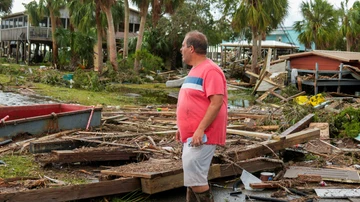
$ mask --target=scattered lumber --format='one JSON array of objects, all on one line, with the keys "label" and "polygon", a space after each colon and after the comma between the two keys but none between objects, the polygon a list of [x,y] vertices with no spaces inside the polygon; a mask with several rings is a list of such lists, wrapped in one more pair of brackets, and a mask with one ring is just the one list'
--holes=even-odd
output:
[{"label": "scattered lumber", "polygon": [[318,138],[320,135],[320,130],[318,129],[308,129],[310,130],[306,130],[291,134],[277,141],[273,140],[259,144],[251,145],[242,150],[230,152],[227,155],[231,157],[236,162],[241,160],[248,159],[256,157],[265,155],[288,147],[308,141],[312,139]]},{"label": "scattered lumber", "polygon": [[[277,86],[277,87],[282,89],[283,87],[283,86],[276,83],[270,80],[271,79],[264,78],[263,80],[275,86]],[[251,76],[253,76],[257,78],[259,78],[259,75],[256,74],[249,71],[246,71],[245,73]]]}]

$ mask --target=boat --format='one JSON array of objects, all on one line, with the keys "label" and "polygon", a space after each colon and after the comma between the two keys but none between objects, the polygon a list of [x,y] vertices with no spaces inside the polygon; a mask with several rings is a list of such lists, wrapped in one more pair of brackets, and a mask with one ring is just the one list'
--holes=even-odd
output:
[{"label": "boat", "polygon": [[90,127],[96,127],[100,125],[102,108],[100,107],[85,106],[72,104],[41,104],[37,105],[17,106],[10,106],[0,107],[0,139],[9,138],[22,134],[26,134],[37,135],[56,132],[64,130],[79,129],[87,129]]},{"label": "boat", "polygon": [[186,78],[186,76],[184,77],[179,79],[171,80],[166,81],[166,87],[181,87],[184,82]]}]

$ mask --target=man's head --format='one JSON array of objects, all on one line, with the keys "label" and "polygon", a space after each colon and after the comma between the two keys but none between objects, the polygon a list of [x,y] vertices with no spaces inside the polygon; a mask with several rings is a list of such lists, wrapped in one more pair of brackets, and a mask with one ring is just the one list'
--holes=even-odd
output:
[{"label": "man's head", "polygon": [[182,44],[182,48],[180,50],[183,57],[183,61],[187,64],[191,65],[193,58],[194,55],[205,56],[206,56],[208,43],[207,40],[206,36],[202,33],[198,31],[192,31],[188,33],[187,33],[184,40]]}]

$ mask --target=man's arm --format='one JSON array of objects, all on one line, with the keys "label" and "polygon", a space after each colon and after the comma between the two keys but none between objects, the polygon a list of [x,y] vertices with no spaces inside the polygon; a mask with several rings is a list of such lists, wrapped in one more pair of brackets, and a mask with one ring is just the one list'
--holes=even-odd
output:
[{"label": "man's arm", "polygon": [[192,145],[197,146],[201,145],[202,141],[202,137],[207,127],[214,121],[218,114],[222,106],[223,102],[223,95],[217,94],[215,95],[213,95],[209,96],[210,102],[210,104],[206,112],[197,129],[193,135]]}]

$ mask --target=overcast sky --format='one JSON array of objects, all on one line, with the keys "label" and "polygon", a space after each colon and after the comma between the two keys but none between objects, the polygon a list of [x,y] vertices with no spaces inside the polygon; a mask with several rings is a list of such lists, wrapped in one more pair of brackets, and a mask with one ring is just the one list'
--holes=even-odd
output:
[{"label": "overcast sky", "polygon": [[[298,0],[289,0],[289,4],[290,8],[289,13],[284,22],[284,25],[287,26],[292,26],[295,21],[303,20],[302,19],[302,17],[300,13],[300,6],[302,1]],[[33,0],[13,0],[13,6],[12,13],[24,11],[24,7],[23,7],[22,3],[28,3],[32,1]],[[327,0],[327,1],[335,6],[335,8],[340,8],[340,4],[341,0]],[[348,6],[351,7],[356,0],[349,0]]]}]

